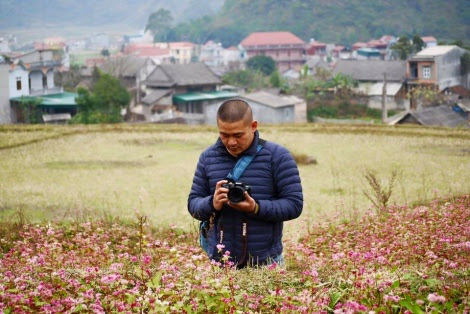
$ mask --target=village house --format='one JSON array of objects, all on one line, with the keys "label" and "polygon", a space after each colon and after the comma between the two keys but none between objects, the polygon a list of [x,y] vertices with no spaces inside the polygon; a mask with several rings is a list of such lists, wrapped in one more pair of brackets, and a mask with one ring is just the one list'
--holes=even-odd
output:
[{"label": "village house", "polygon": [[256,32],[249,35],[240,43],[240,47],[243,49],[246,59],[259,55],[264,55],[273,58],[279,71],[283,72],[289,69],[300,70],[306,61],[305,50],[305,42],[290,32]]},{"label": "village house", "polygon": [[216,43],[211,40],[205,44],[200,47],[199,61],[207,65],[216,75],[221,76],[225,73],[229,71],[233,71],[241,69],[242,60],[240,50],[236,47],[232,46],[226,49],[222,47],[222,43]]},{"label": "village house", "polygon": [[47,50],[38,50],[27,53],[17,57],[10,61],[3,61],[0,65],[0,123],[14,123],[23,121],[22,113],[19,106],[25,101],[33,101],[38,102],[37,107],[43,112],[43,121],[45,121],[45,115],[47,115],[47,120],[53,122],[58,119],[62,121],[70,119],[72,115],[76,113],[75,94],[71,93],[64,93],[61,87],[55,86],[54,79],[54,71],[62,66],[62,62],[60,50]]},{"label": "village house", "polygon": [[408,59],[406,72],[408,85],[410,86],[411,96],[411,105],[412,109],[417,109],[419,104],[413,95],[413,89],[420,87],[426,87],[434,89],[439,92],[442,92],[456,86],[461,86],[468,88],[469,85],[470,73],[462,74],[461,56],[467,51],[457,46],[434,46],[424,49]]},{"label": "village house", "polygon": [[312,40],[311,41],[306,47],[306,52],[307,56],[313,56],[326,57],[327,55],[327,44],[320,42]]},{"label": "village house", "polygon": [[194,124],[201,124],[206,122],[206,109],[209,104],[237,96],[239,93],[217,90],[222,81],[210,70],[208,66],[202,63],[192,63],[188,64],[166,64],[158,65],[155,69],[142,84],[146,93],[143,105],[149,107],[140,111],[152,115],[148,120],[157,122],[163,119],[181,117],[185,123]]},{"label": "village house", "polygon": [[162,48],[160,45],[151,43],[153,44],[130,44],[125,47],[123,51],[124,54],[133,56],[141,58],[149,58],[153,60],[155,64],[170,63],[175,60],[171,57],[170,48]]},{"label": "village house", "polygon": [[[254,119],[263,124],[300,123],[307,121],[306,108],[306,101],[295,96],[290,96],[276,95],[263,90],[241,95],[237,97],[246,101],[252,108]],[[222,102],[221,100],[207,105],[205,115],[205,124],[216,124],[216,117],[217,111]]]},{"label": "village house", "polygon": [[149,44],[153,43],[154,37],[151,31],[147,30],[148,31],[137,33],[139,34],[128,34],[123,36],[123,43],[124,45],[131,44],[140,44],[145,43]]},{"label": "village house", "polygon": [[322,57],[316,56],[307,56],[306,64],[308,68],[308,75],[316,76],[315,75],[319,72],[317,71],[325,70],[329,71],[330,70],[330,66]]},{"label": "village house", "polygon": [[164,49],[169,49],[171,59],[172,63],[181,64],[188,64],[193,61],[197,60],[199,54],[199,50],[198,46],[190,42],[162,42],[153,44],[157,47]]},{"label": "village house", "polygon": [[425,48],[433,47],[438,45],[437,39],[435,37],[431,36],[424,36],[420,38],[423,40],[423,41],[425,45],[424,49]]},{"label": "village house", "polygon": [[9,53],[10,51],[9,43],[8,39],[4,37],[0,37],[0,53]]},{"label": "village house", "polygon": [[381,108],[381,99],[383,92],[384,79],[386,81],[386,105],[387,109],[403,110],[409,108],[409,101],[407,98],[407,87],[405,83],[406,75],[406,61],[365,60],[339,60],[336,65],[333,71],[334,75],[340,73],[350,77],[358,82],[358,86],[354,91],[367,97],[367,105],[371,108]]},{"label": "village house", "polygon": [[461,56],[467,51],[457,46],[446,46],[435,46],[424,49],[410,58],[407,63],[406,73],[408,82],[411,86],[430,86],[435,87],[439,92],[450,87],[460,85],[468,87],[469,73],[462,75]]},{"label": "village house", "polygon": [[223,48],[221,43],[215,43],[215,42],[211,40],[202,45],[201,47],[201,51],[199,57],[199,61],[207,65],[212,68],[219,67],[224,65],[224,61],[223,54],[224,48]]},{"label": "village house", "polygon": [[470,124],[468,112],[457,108],[445,105],[440,105],[438,106],[433,106],[420,108],[419,110],[404,111],[388,119],[387,121],[389,125],[406,124],[415,124],[427,126],[457,127],[470,128]]}]

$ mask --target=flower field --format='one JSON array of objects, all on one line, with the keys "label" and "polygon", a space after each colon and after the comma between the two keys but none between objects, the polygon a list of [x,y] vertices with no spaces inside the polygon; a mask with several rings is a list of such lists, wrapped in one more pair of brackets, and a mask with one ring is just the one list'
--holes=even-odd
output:
[{"label": "flower field", "polygon": [[176,226],[156,228],[147,224],[145,216],[140,215],[132,222],[113,219],[55,224],[3,224],[0,229],[0,310],[4,313],[42,312],[46,313],[69,312],[121,313],[130,312],[209,313],[259,313],[264,312],[299,313],[356,313],[360,312],[391,313],[468,313],[470,309],[470,195],[446,200],[438,198],[428,204],[412,208],[392,206],[378,213],[370,212],[357,219],[330,224],[309,225],[299,240],[285,239],[286,267],[270,266],[253,269],[235,270],[228,263],[220,264],[208,261],[197,243],[197,233],[186,231]]}]

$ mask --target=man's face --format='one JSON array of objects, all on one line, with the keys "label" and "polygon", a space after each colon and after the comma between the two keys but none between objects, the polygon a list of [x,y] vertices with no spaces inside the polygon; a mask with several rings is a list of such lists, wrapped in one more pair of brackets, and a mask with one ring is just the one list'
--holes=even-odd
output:
[{"label": "man's face", "polygon": [[254,138],[254,134],[257,128],[257,121],[247,122],[242,120],[235,122],[225,122],[218,120],[218,124],[219,134],[221,140],[228,151],[232,155],[236,157],[245,151],[251,144]]}]

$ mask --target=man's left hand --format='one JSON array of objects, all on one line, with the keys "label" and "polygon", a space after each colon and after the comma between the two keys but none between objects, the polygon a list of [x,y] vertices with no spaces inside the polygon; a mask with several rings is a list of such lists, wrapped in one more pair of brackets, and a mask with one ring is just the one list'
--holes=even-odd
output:
[{"label": "man's left hand", "polygon": [[228,202],[227,204],[232,208],[238,210],[242,212],[251,213],[253,213],[255,208],[255,200],[249,195],[247,191],[244,192],[245,198],[245,200],[241,202],[237,203],[233,203],[229,201]]}]

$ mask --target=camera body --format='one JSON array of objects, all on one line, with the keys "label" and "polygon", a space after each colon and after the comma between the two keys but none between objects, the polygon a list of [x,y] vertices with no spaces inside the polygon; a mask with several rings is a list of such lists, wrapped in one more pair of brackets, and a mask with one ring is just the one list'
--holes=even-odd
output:
[{"label": "camera body", "polygon": [[233,203],[237,203],[241,202],[245,200],[245,196],[244,194],[246,190],[251,196],[251,186],[248,185],[242,182],[238,182],[230,181],[229,182],[222,185],[222,187],[226,188],[229,190],[227,194],[228,199]]}]

